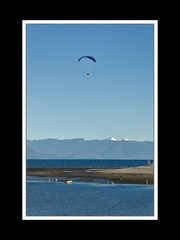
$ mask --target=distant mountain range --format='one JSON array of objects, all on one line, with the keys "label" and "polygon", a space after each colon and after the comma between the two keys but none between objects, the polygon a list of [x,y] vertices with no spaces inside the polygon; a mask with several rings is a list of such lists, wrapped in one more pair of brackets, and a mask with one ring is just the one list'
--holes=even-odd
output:
[{"label": "distant mountain range", "polygon": [[31,140],[27,140],[27,159],[153,159],[153,141],[146,141],[140,142],[133,140],[126,139],[122,140],[115,140],[114,138],[99,140],[85,140],[82,138],[77,138],[73,139],[67,139],[63,140],[55,139]]}]

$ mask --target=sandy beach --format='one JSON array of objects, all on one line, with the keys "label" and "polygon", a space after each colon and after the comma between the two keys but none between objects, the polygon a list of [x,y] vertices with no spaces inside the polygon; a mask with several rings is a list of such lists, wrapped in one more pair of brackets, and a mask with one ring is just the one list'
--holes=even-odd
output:
[{"label": "sandy beach", "polygon": [[70,179],[77,178],[90,180],[97,179],[104,179],[108,181],[111,181],[115,183],[127,183],[148,184],[153,184],[154,182],[153,166],[141,166],[139,167],[132,167],[117,169],[112,169],[110,168],[106,169],[92,168],[94,169],[86,168],[27,168],[27,176],[31,176],[52,177],[66,177]]}]

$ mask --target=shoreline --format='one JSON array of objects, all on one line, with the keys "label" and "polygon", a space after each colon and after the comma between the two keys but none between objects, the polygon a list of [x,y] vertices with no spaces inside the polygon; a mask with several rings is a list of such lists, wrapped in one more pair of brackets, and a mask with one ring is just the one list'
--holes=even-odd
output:
[{"label": "shoreline", "polygon": [[140,184],[154,184],[154,175],[153,166],[142,166],[138,167],[116,168],[61,168],[27,168],[27,176],[51,177],[65,177],[69,179],[76,178],[82,179],[86,179],[88,181],[92,181],[96,179],[100,179],[114,182],[115,183],[119,183]]}]

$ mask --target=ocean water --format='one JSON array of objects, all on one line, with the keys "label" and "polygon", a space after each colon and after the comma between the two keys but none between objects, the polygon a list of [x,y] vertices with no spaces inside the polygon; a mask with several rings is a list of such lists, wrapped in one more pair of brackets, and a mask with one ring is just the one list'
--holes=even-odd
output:
[{"label": "ocean water", "polygon": [[99,160],[101,159],[95,160],[88,160],[84,159],[78,160],[67,160],[60,159],[62,160],[46,159],[28,159],[27,162],[27,167],[36,167],[49,168],[53,167],[60,168],[67,168],[65,167],[74,168],[78,168],[82,167],[89,168],[93,167],[100,168],[116,168],[136,166],[142,166],[147,165],[148,160],[110,160],[112,159],[106,160]]},{"label": "ocean water", "polygon": [[154,193],[154,189],[153,185],[124,184],[108,184],[100,182],[96,182],[92,183],[76,181],[71,184],[65,184],[61,182],[56,183],[54,182],[48,182],[46,178],[31,177],[27,177],[27,200],[26,204],[27,210],[27,216],[154,216],[154,207],[153,205],[154,201],[153,197]]}]

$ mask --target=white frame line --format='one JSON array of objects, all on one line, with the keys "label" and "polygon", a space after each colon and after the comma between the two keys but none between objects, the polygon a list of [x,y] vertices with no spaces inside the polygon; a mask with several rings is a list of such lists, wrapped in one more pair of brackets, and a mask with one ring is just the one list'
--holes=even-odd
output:
[{"label": "white frame line", "polygon": [[[157,220],[158,218],[158,21],[156,20],[23,20],[22,23],[22,74],[23,78],[22,81],[22,97],[23,95],[22,107],[23,111],[22,120],[22,165],[23,172],[22,173],[22,188],[23,192],[22,193],[22,219],[25,220]],[[154,216],[109,216],[89,216],[91,217],[83,216],[62,216],[64,217],[58,216],[26,216],[26,70],[27,72],[26,65],[26,24],[153,24],[154,26]]]}]

